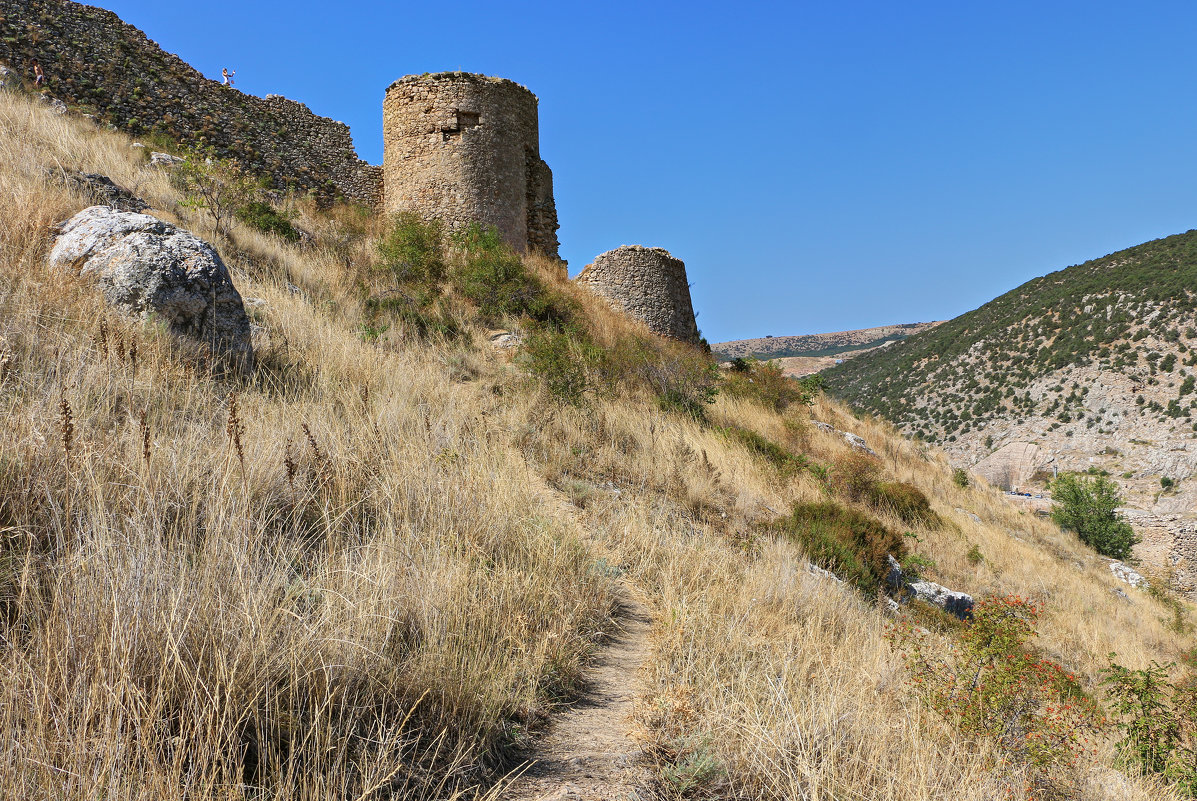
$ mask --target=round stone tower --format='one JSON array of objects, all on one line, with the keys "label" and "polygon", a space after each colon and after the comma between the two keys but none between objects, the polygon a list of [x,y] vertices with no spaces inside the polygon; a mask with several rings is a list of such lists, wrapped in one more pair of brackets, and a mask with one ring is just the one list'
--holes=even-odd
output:
[{"label": "round stone tower", "polygon": [[521,252],[540,251],[553,258],[558,258],[557,221],[550,170],[539,156],[538,100],[529,90],[509,80],[459,72],[406,76],[389,86],[384,101],[384,208],[390,212],[413,210],[429,218],[438,218],[454,229],[473,223],[496,227],[506,241]]},{"label": "round stone tower", "polygon": [[645,323],[654,333],[696,344],[699,339],[684,263],[662,248],[637,246],[624,246],[599,255],[575,280],[609,301],[610,305]]}]

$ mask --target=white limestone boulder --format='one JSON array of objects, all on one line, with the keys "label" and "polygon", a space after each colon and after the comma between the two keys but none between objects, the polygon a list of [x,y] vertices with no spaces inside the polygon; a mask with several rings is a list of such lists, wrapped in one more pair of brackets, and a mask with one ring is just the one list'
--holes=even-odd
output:
[{"label": "white limestone boulder", "polygon": [[225,265],[213,247],[191,233],[149,215],[121,211],[105,206],[92,206],[62,224],[48,261],[52,267],[95,277],[106,301],[127,316],[159,322],[176,334],[208,345],[213,351],[252,360],[251,329],[241,296],[234,285]]}]

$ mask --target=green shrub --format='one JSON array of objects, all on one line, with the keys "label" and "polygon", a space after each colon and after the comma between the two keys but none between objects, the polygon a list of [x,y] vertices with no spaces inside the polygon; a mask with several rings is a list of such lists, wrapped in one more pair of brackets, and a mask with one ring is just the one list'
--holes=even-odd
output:
[{"label": "green shrub", "polygon": [[526,270],[519,255],[503,242],[497,230],[493,227],[484,229],[475,223],[454,235],[454,245],[462,251],[461,262],[454,272],[454,281],[457,291],[476,305],[484,320],[495,323],[511,318],[527,317],[534,321],[551,323],[562,326],[572,323],[575,313],[574,303],[563,295],[544,286],[541,281]]},{"label": "green shrub", "polygon": [[590,372],[603,362],[604,355],[602,350],[589,341],[583,332],[574,327],[562,329],[549,325],[540,325],[533,329],[525,347],[529,371],[542,379],[550,395],[560,402],[576,405],[583,403],[587,392],[594,388]]},{"label": "green shrub", "polygon": [[967,471],[962,468],[956,468],[953,472],[953,483],[958,487],[962,489],[968,488],[970,485],[970,480]]},{"label": "green shrub", "polygon": [[238,209],[236,213],[237,218],[246,224],[264,233],[272,234],[288,241],[294,242],[300,240],[300,235],[286,216],[282,214],[267,203],[255,200]]},{"label": "green shrub", "polygon": [[751,399],[779,413],[795,403],[813,403],[813,393],[807,392],[798,381],[784,376],[782,367],[775,362],[764,362],[753,359],[735,359],[732,364],[732,370],[724,376],[722,390],[729,396]]},{"label": "green shrub", "polygon": [[413,212],[402,212],[394,216],[388,229],[378,243],[379,268],[389,273],[397,285],[408,287],[416,286],[433,289],[445,278],[446,268],[442,246],[443,236],[443,227],[438,221],[426,221]]},{"label": "green shrub", "polygon": [[719,390],[720,372],[713,359],[703,351],[676,342],[632,336],[621,340],[609,352],[606,367],[606,380],[611,383],[625,383],[646,388],[657,397],[662,408],[671,411],[679,411],[700,420],[705,419],[707,406],[715,402]]},{"label": "green shrub", "polygon": [[1112,661],[1116,654],[1110,654],[1111,666],[1102,671],[1102,683],[1109,693],[1116,724],[1125,736],[1115,745],[1124,763],[1150,774],[1161,776],[1190,798],[1197,797],[1197,686],[1191,682],[1176,684],[1169,681],[1168,674],[1173,665],[1161,666],[1153,661],[1148,668],[1130,670]]},{"label": "green shrub", "polygon": [[436,334],[451,340],[461,334],[461,327],[445,302],[442,284],[446,274],[441,225],[437,222],[424,220],[414,213],[401,213],[392,218],[389,226],[377,244],[378,260],[375,268],[392,279],[390,288],[366,298],[365,307],[368,316],[364,326],[373,331],[385,331],[391,321],[398,320],[421,338]]},{"label": "green shrub", "polygon": [[721,428],[722,432],[738,440],[746,446],[748,450],[763,457],[777,468],[782,473],[788,475],[799,472],[806,466],[807,461],[804,456],[795,454],[785,449],[754,431],[738,427]]},{"label": "green shrub", "polygon": [[906,557],[906,542],[902,534],[889,529],[880,521],[859,511],[831,502],[796,505],[790,517],[782,519],[780,529],[805,549],[809,558],[871,595],[883,586],[889,569],[887,556],[891,555],[900,560]]},{"label": "green shrub", "polygon": [[1165,476],[1161,476],[1160,481],[1161,488],[1166,491],[1172,489],[1175,485],[1175,480],[1169,477]]},{"label": "green shrub", "polygon": [[866,497],[873,506],[891,511],[908,524],[920,524],[935,526],[941,522],[940,518],[931,508],[929,500],[923,492],[913,485],[900,482],[884,482],[874,484],[866,490]]},{"label": "green shrub", "polygon": [[1133,545],[1140,540],[1115,509],[1122,503],[1115,483],[1103,475],[1088,479],[1064,473],[1049,485],[1054,499],[1059,503],[1052,511],[1052,518],[1061,526],[1077,533],[1080,539],[1103,555],[1117,559],[1123,559],[1130,555]]}]

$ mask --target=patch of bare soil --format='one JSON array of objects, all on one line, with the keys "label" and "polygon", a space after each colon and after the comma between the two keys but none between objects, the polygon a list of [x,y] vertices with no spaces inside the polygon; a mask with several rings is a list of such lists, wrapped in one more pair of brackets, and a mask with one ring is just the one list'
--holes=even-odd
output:
[{"label": "patch of bare soil", "polygon": [[638,681],[638,670],[649,655],[649,633],[652,622],[648,610],[623,587],[616,616],[618,629],[601,646],[592,665],[583,696],[553,722],[548,733],[526,757],[525,767],[499,797],[516,801],[628,801],[648,798],[638,744],[631,736],[633,703]]}]

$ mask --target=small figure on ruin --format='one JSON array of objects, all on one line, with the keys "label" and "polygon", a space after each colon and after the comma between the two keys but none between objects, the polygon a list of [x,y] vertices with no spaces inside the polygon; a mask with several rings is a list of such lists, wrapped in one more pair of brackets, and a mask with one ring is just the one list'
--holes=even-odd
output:
[{"label": "small figure on ruin", "polygon": [[236,74],[235,70],[231,71],[226,68],[222,68],[222,85],[227,86],[234,86],[233,76]]},{"label": "small figure on ruin", "polygon": [[32,61],[32,65],[35,78],[34,84],[36,88],[45,85],[45,75],[43,69],[38,61],[36,59]]}]

